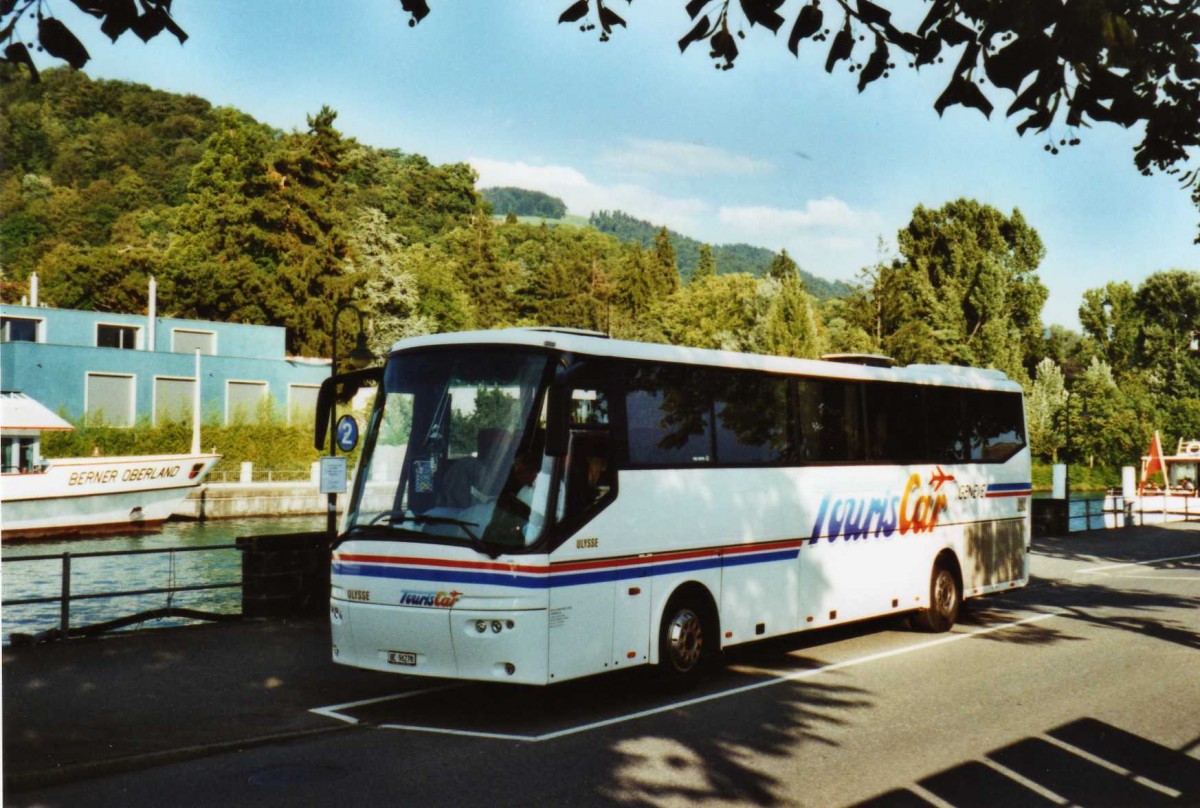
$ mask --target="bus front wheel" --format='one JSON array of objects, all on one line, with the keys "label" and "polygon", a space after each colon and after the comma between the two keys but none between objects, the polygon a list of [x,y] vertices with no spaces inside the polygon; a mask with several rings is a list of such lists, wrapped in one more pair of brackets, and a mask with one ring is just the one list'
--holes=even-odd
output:
[{"label": "bus front wheel", "polygon": [[938,559],[935,563],[930,581],[929,608],[919,611],[915,616],[914,622],[921,630],[937,633],[948,631],[955,624],[962,602],[961,587],[952,565],[944,559]]},{"label": "bus front wheel", "polygon": [[708,650],[705,645],[706,640],[704,623],[701,610],[689,598],[671,601],[664,613],[659,639],[659,665],[665,677],[670,681],[678,683],[693,682],[700,667],[701,662]]}]

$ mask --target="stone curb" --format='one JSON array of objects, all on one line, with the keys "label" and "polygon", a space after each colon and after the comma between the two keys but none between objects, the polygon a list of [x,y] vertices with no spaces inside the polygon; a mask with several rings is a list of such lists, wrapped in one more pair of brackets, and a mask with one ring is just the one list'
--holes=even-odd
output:
[{"label": "stone curb", "polygon": [[181,762],[311,737],[354,729],[356,725],[340,724],[333,726],[270,734],[232,741],[224,741],[174,749],[66,765],[51,769],[12,774],[4,776],[4,791],[6,795],[41,788],[49,787]]}]

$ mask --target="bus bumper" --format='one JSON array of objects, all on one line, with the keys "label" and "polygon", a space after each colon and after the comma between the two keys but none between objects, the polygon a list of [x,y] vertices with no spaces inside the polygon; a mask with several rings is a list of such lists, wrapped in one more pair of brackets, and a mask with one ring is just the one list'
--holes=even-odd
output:
[{"label": "bus bumper", "polygon": [[548,676],[546,643],[548,635],[547,610],[480,610],[410,607],[353,602],[331,599],[332,659],[339,664],[400,674],[526,684],[547,684]]}]

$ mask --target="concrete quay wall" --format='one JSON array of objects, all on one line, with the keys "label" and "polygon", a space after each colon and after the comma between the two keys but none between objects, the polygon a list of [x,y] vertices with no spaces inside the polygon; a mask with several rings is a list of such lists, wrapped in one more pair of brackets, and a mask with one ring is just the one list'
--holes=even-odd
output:
[{"label": "concrete quay wall", "polygon": [[[319,485],[313,481],[296,482],[248,482],[204,483],[191,493],[176,509],[172,515],[177,518],[197,520],[264,516],[319,515],[327,513],[327,495],[319,493]],[[388,508],[394,495],[394,483],[377,484],[368,482],[364,508],[382,510]],[[350,495],[341,493],[338,497],[338,512],[342,512]],[[354,486],[352,479],[348,484],[348,490]]]},{"label": "concrete quay wall", "polygon": [[[318,486],[309,482],[251,482],[247,483],[206,483],[201,485],[184,500],[173,514],[177,517],[198,520],[263,516],[310,515],[327,513],[327,497],[319,493]],[[339,495],[339,508],[347,497]]]}]

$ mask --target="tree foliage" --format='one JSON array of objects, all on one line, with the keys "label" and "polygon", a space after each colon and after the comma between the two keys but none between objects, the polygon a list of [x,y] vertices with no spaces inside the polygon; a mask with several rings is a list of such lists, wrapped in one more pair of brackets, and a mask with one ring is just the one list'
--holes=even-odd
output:
[{"label": "tree foliage", "polygon": [[909,224],[897,234],[900,258],[867,270],[849,313],[855,325],[876,338],[880,350],[904,363],[945,363],[996,367],[1021,380],[1036,361],[1042,342],[1040,313],[1048,292],[1035,274],[1044,251],[1037,233],[1016,210],[1009,217],[994,208],[971,200],[957,200],[935,210],[918,205]]}]

